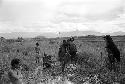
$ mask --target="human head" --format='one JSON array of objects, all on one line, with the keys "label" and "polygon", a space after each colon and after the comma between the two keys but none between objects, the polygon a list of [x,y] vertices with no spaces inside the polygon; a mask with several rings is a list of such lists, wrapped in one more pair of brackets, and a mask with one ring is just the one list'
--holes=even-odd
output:
[{"label": "human head", "polygon": [[74,41],[74,37],[71,37],[71,41]]},{"label": "human head", "polygon": [[39,43],[37,41],[36,46],[39,46]]},{"label": "human head", "polygon": [[11,60],[11,69],[16,70],[16,69],[20,69],[21,64],[21,60],[16,58],[15,58]]},{"label": "human head", "polygon": [[66,43],[66,40],[63,40],[63,43]]},{"label": "human head", "polygon": [[68,39],[68,43],[69,41],[72,42],[74,41],[74,37],[72,37]]},{"label": "human head", "polygon": [[107,35],[103,37],[105,41],[112,41],[112,39],[110,35]]}]

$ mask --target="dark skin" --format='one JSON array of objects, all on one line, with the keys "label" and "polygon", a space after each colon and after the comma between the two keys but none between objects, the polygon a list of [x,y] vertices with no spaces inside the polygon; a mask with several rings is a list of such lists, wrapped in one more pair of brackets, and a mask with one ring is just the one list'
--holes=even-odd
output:
[{"label": "dark skin", "polygon": [[[62,72],[64,72],[65,67],[68,62],[71,61],[75,61],[75,64],[77,59],[76,58],[76,52],[78,52],[71,49],[74,48],[74,44],[72,42],[75,40],[72,38],[69,39],[66,41],[67,40],[63,40],[63,44],[60,46],[59,53],[60,59],[59,60],[61,61],[62,67]],[[72,47],[71,48],[71,46],[72,46]]]},{"label": "dark skin", "polygon": [[117,47],[114,43],[111,37],[109,36],[105,36],[104,39],[106,42],[106,48],[108,53],[112,53],[113,55],[117,61],[118,62],[120,62],[120,53]]},{"label": "dark skin", "polygon": [[59,56],[59,60],[61,63],[62,68],[62,72],[64,72],[65,66],[68,61],[67,59],[66,61],[66,56],[67,58],[66,54],[67,50],[66,51],[68,44],[66,40],[63,40],[63,44],[61,45],[59,49],[59,54],[58,52]]},{"label": "dark skin", "polygon": [[[9,77],[10,81],[12,84],[22,84],[22,82],[15,75],[19,75],[21,69],[21,62],[20,59],[17,59],[17,58],[14,59],[11,61],[11,70],[8,72],[8,77]],[[14,73],[13,72],[14,72]],[[16,73],[15,72],[16,72]],[[15,73],[15,74],[14,74]]]},{"label": "dark skin", "polygon": [[74,40],[73,36],[72,38],[68,39],[69,47],[69,53],[71,56],[71,61],[75,61],[75,64],[77,60],[76,53],[77,51],[76,46],[73,42]]},{"label": "dark skin", "polygon": [[21,61],[18,59],[13,59],[11,62],[11,69],[13,70],[20,69],[21,65]]},{"label": "dark skin", "polygon": [[36,59],[36,63],[39,63],[39,59],[40,49],[38,41],[36,44],[35,51],[36,55],[37,53]]},{"label": "dark skin", "polygon": [[111,72],[113,69],[115,71],[116,70],[115,65],[116,60],[118,62],[120,62],[120,53],[117,47],[114,43],[112,39],[109,35],[108,35],[104,37],[104,39],[106,42],[106,48],[105,46],[107,53],[108,51],[108,57],[110,64],[110,68]]}]

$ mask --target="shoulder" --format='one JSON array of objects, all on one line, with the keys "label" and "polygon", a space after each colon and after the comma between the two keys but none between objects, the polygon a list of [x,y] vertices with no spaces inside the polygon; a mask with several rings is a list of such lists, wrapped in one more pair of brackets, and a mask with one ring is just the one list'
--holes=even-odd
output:
[{"label": "shoulder", "polygon": [[22,75],[20,71],[16,71],[12,70],[8,72],[8,76],[12,78],[13,77],[17,79],[20,79],[18,78],[22,77]]},{"label": "shoulder", "polygon": [[11,82],[17,84],[22,84],[22,79],[21,81],[22,77],[22,76],[20,72],[15,72],[17,71],[10,70],[8,73],[8,77]]}]

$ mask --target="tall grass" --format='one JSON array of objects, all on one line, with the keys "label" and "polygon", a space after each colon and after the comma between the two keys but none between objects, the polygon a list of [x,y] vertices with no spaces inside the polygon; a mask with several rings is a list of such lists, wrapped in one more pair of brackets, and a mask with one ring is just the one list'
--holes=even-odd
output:
[{"label": "tall grass", "polygon": [[[100,81],[104,83],[96,83],[99,84],[111,84],[116,81],[116,82],[125,79],[125,57],[125,44],[122,42],[116,43],[120,51],[121,55],[121,63],[120,74],[118,75],[112,72],[109,72],[105,65],[106,64],[105,60],[104,60],[107,56],[106,52],[104,48],[105,47],[105,43],[103,42],[89,42],[80,40],[76,40],[75,43],[77,47],[78,51],[79,61],[80,67],[73,77],[64,78],[60,75],[59,75],[54,78],[51,74],[54,71],[50,70],[47,71],[51,73],[49,75],[45,76],[47,70],[43,70],[40,68],[37,67],[41,64],[35,64],[35,53],[34,49],[35,45],[35,41],[25,41],[21,46],[19,43],[5,44],[4,45],[6,46],[0,46],[0,50],[1,49],[4,51],[0,52],[0,68],[6,72],[9,70],[10,66],[10,61],[14,58],[20,58],[22,61],[22,63],[27,64],[29,68],[29,71],[23,72],[21,73],[24,75],[24,79],[27,84],[29,83],[30,84],[73,84],[71,81],[75,84],[84,84],[88,82],[88,84],[92,84],[92,80],[94,81],[93,84],[96,84],[94,80],[96,79],[96,75]],[[41,56],[39,57],[42,57],[44,52],[49,55],[53,56],[53,60],[56,61],[57,61],[58,55],[58,51],[60,43],[59,39],[57,42],[56,40],[52,41],[51,42],[46,40],[47,41],[40,41]],[[52,70],[55,70],[55,72],[59,71],[60,66],[54,66],[56,67]],[[19,52],[16,52],[18,48]],[[92,76],[92,77],[89,76],[93,75]],[[117,76],[118,78],[118,79],[116,78]],[[66,81],[61,81],[64,80]],[[44,81],[43,83],[41,82]],[[25,54],[26,53],[28,54]],[[39,83],[36,83],[37,82]],[[57,82],[59,83],[56,83]]]}]

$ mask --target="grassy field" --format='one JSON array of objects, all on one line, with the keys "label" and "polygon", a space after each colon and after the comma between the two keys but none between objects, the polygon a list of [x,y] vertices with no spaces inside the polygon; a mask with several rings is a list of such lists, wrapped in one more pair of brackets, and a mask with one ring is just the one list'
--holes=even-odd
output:
[{"label": "grassy field", "polygon": [[[125,37],[123,36],[112,37],[115,43],[119,49],[121,54],[121,59],[120,68],[119,72],[113,73],[115,72],[109,72],[109,71],[106,66],[107,62],[105,60],[107,56],[107,52],[105,50],[105,43],[101,36],[97,37],[75,37],[75,41],[73,42],[76,44],[78,51],[78,55],[82,58],[78,60],[79,64],[75,70],[70,72],[67,71],[67,75],[69,73],[73,73],[73,76],[68,76],[68,79],[74,83],[72,84],[85,84],[86,81],[86,84],[115,84],[115,82],[118,82],[120,84],[125,84],[125,62],[124,58],[125,60],[124,54],[125,56]],[[49,75],[56,72],[57,74],[60,70],[60,66],[59,65],[55,65],[54,64],[53,69],[47,69],[43,70],[40,68],[37,67],[41,65],[42,64],[36,64],[35,61],[35,49],[34,51],[35,43],[38,41],[40,45],[41,53],[40,57],[42,57],[44,52],[47,54],[52,56],[52,60],[55,61],[57,61],[58,57],[58,53],[59,47],[63,39],[68,39],[66,38],[53,38],[49,39],[41,39],[37,40],[31,39],[26,39],[22,42],[13,42],[5,40],[0,42],[0,69],[6,71],[6,72],[9,70],[10,66],[10,61],[14,58],[20,58],[24,64],[28,65],[29,69],[29,72],[22,72],[22,74],[26,77],[24,78],[25,82],[30,81],[29,84],[40,84],[40,83],[37,82],[44,81],[45,79],[49,79],[53,78],[53,80],[51,80],[51,82],[54,80],[56,79],[56,82],[58,77],[59,76],[61,77],[61,74],[55,77],[57,78],[54,79],[54,77]],[[87,83],[88,79],[90,82],[92,83]],[[45,75],[49,72],[50,72],[47,76]],[[101,82],[97,82],[97,78],[99,81]],[[52,84],[50,83],[46,83],[47,84]],[[88,77],[90,78],[87,79],[87,76]],[[45,83],[41,83],[41,84],[45,84]],[[61,84],[63,83],[59,83],[57,84]],[[32,78],[33,76],[33,79],[29,79]],[[66,82],[69,84],[71,83]],[[18,50],[19,52],[16,51]],[[36,72],[37,74],[34,73]],[[52,78],[47,78],[50,77]],[[58,83],[53,83],[56,84]]]}]

